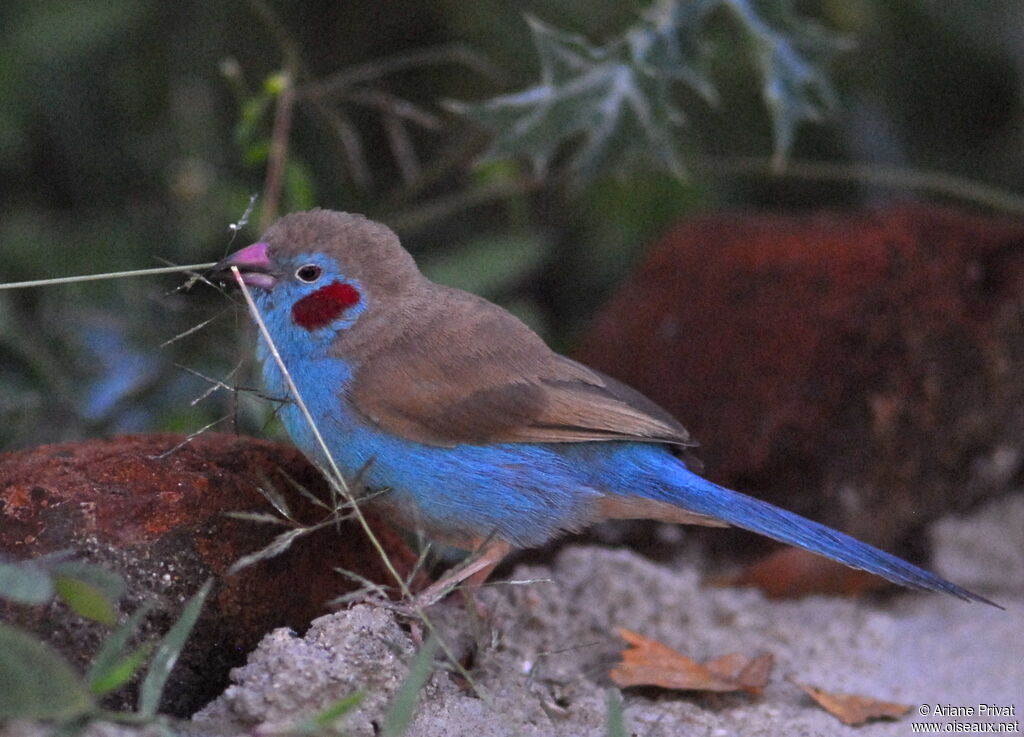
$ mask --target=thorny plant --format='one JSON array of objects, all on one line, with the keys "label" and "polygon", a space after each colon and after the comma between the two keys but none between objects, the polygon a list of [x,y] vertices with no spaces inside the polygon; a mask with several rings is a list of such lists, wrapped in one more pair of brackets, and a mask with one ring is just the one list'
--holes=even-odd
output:
[{"label": "thorny plant", "polygon": [[[801,124],[821,122],[837,108],[837,96],[827,71],[833,58],[854,48],[853,40],[831,31],[798,11],[792,0],[656,0],[627,28],[600,44],[526,16],[540,67],[540,78],[531,87],[471,102],[443,101],[435,112],[425,102],[402,98],[389,89],[389,78],[412,69],[451,67],[464,69],[498,89],[508,89],[507,75],[478,51],[456,44],[418,49],[355,65],[321,78],[313,77],[285,23],[265,0],[249,0],[250,6],[275,37],[282,57],[281,71],[269,77],[262,92],[248,93],[238,63],[230,60],[221,69],[237,96],[242,114],[237,133],[242,141],[255,142],[264,117],[273,108],[268,136],[261,226],[275,219],[286,173],[294,115],[298,110],[331,131],[338,165],[355,191],[367,192],[376,186],[365,143],[352,115],[362,109],[374,115],[402,184],[382,198],[391,224],[399,229],[413,229],[475,206],[566,184],[584,184],[600,175],[664,169],[680,178],[761,177],[853,182],[879,187],[922,191],[971,202],[1003,212],[1024,213],[1021,197],[942,172],[908,171],[871,165],[789,160],[797,131]],[[771,131],[772,157],[708,157],[683,141],[680,132],[697,99],[712,108],[720,105],[721,70],[714,65],[719,56],[746,58],[745,72],[757,79]],[[526,161],[533,167],[491,169],[469,189],[445,192],[423,203],[415,201],[449,176],[482,162]],[[420,132],[436,139],[461,120],[460,135],[444,137],[429,161],[416,150],[425,148]]]}]

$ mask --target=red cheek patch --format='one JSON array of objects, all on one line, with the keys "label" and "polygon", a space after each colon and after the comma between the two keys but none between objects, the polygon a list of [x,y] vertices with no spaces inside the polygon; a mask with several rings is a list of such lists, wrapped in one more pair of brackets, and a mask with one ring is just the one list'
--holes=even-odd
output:
[{"label": "red cheek patch", "polygon": [[359,302],[360,294],[353,286],[336,281],[298,300],[292,307],[292,316],[294,323],[307,330],[313,330],[321,328],[336,320],[345,311]]}]

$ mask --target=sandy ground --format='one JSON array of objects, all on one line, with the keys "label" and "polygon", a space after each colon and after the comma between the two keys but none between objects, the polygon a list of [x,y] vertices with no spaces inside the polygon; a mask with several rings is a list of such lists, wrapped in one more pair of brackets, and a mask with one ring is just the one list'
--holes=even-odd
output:
[{"label": "sandy ground", "polygon": [[[620,626],[659,640],[699,660],[735,651],[773,654],[776,663],[769,684],[760,696],[691,694],[650,689],[627,689],[624,694],[627,730],[634,735],[706,735],[710,737],[777,735],[861,735],[871,737],[914,734],[914,723],[939,722],[947,733],[978,721],[1003,722],[1010,733],[1020,732],[1024,695],[1024,493],[1014,493],[965,518],[943,520],[932,529],[937,571],[1003,604],[1006,611],[941,596],[910,593],[884,599],[846,600],[822,597],[789,602],[769,601],[753,590],[702,588],[700,563],[692,553],[669,565],[655,564],[629,551],[577,546],[566,548],[547,566],[520,566],[514,579],[544,579],[527,585],[491,585],[480,596],[492,614],[490,623],[474,630],[460,605],[444,602],[430,612],[460,656],[474,650],[472,672],[481,698],[439,666],[422,694],[419,712],[408,734],[486,737],[504,735],[587,737],[606,734],[607,675],[623,646],[613,632]],[[282,629],[267,635],[246,666],[233,671],[233,685],[184,728],[193,735],[233,735],[280,727],[357,690],[368,694],[362,706],[341,723],[344,735],[376,735],[392,693],[404,678],[415,645],[387,610],[365,605],[317,619],[304,638]],[[789,680],[913,705],[903,720],[847,727],[818,707]],[[944,717],[934,715],[936,705],[979,708],[980,703],[1014,708],[1013,717]]]}]

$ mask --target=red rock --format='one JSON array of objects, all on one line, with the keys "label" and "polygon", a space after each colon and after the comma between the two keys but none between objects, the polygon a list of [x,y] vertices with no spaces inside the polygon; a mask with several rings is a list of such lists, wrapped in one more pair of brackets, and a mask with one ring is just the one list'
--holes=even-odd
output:
[{"label": "red rock", "polygon": [[[0,554],[23,559],[70,547],[124,575],[129,585],[123,609],[129,612],[146,599],[157,604],[147,624],[146,634],[157,637],[171,625],[185,601],[211,575],[218,581],[173,677],[163,706],[173,714],[187,714],[223,688],[229,668],[238,665],[266,632],[281,625],[302,631],[311,619],[328,611],[328,601],[358,587],[334,568],[348,569],[384,586],[394,584],[361,528],[352,520],[301,537],[283,554],[227,576],[228,567],[241,556],[261,549],[286,528],[234,519],[224,514],[233,511],[274,511],[256,487],[268,483],[286,498],[292,511],[305,525],[319,521],[325,514],[297,493],[284,474],[325,500],[329,495],[323,478],[294,448],[252,438],[206,433],[162,458],[184,439],[177,435],[146,435],[49,446],[0,455]],[[4,613],[37,630],[82,666],[95,651],[104,631],[81,623],[56,605],[38,611],[10,608]],[[397,535],[370,515],[372,526],[400,572],[407,576],[416,557]]]},{"label": "red rock", "polygon": [[1024,282],[1024,220],[975,215],[927,206],[901,206],[870,212],[770,215],[720,214],[683,222],[658,244],[595,320],[576,357],[638,388],[678,417],[696,435],[709,478],[769,500],[886,547],[911,539],[921,526],[947,510],[962,509],[983,496],[1001,492],[1020,468],[1024,425],[1024,324],[1021,311]]}]

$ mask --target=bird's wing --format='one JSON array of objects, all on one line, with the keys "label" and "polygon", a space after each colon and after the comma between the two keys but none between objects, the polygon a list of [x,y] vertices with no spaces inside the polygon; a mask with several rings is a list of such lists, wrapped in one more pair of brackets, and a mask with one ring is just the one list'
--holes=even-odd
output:
[{"label": "bird's wing", "polygon": [[392,336],[362,359],[349,391],[352,404],[368,419],[390,433],[422,443],[448,447],[463,443],[543,442],[552,443],[613,440],[652,441],[684,446],[696,445],[680,423],[644,395],[607,376],[553,352],[534,332],[505,310],[466,292],[437,287],[428,299],[406,312],[406,325],[390,331]]}]

